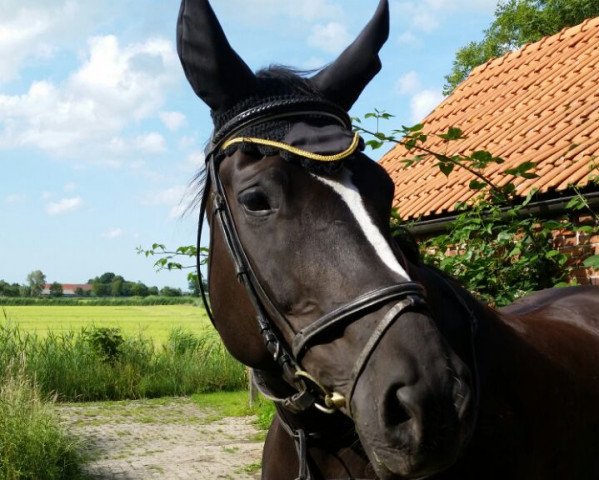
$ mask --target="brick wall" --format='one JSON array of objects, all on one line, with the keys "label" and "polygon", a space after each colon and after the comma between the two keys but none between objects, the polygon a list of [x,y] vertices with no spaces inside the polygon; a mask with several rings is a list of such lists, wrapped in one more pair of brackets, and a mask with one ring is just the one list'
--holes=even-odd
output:
[{"label": "brick wall", "polygon": [[[569,258],[567,265],[573,268],[568,280],[576,279],[578,285],[599,285],[599,269],[595,269],[584,267],[583,262],[589,257],[596,254],[599,255],[599,229],[596,226],[594,231],[590,233],[575,232],[564,230],[557,230],[553,232],[553,236],[554,248],[567,255]],[[595,221],[590,215],[578,215],[570,219],[572,223],[578,226],[587,226],[594,227]],[[414,234],[416,241],[420,243],[431,237],[440,234],[440,231],[433,234]],[[455,250],[448,250],[444,255],[452,255],[456,253]]]},{"label": "brick wall", "polygon": [[[554,242],[555,248],[569,257],[568,266],[574,267],[570,278],[575,280],[581,285],[599,285],[599,269],[586,268],[583,265],[584,260],[592,255],[599,254],[599,230],[595,229],[595,231],[588,233],[565,231],[562,230],[554,232]],[[572,220],[574,224],[581,226],[594,226],[593,218],[587,215],[580,215]]]}]

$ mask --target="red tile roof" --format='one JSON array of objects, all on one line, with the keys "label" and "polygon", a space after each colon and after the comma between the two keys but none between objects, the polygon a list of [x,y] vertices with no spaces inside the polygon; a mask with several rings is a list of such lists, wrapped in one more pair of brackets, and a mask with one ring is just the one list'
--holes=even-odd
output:
[{"label": "red tile roof", "polygon": [[[464,82],[423,121],[425,134],[445,133],[449,127],[457,127],[463,130],[467,139],[449,142],[449,154],[467,154],[477,150],[486,150],[505,159],[507,163],[487,167],[486,174],[500,184],[508,180],[498,172],[514,167],[525,161],[536,161],[539,178],[515,180],[519,193],[525,194],[533,188],[543,192],[560,192],[572,185],[583,186],[588,183],[590,162],[599,156],[599,16],[543,39],[476,68]],[[435,217],[452,212],[457,201],[469,201],[476,193],[467,187],[473,176],[464,170],[456,169],[447,178],[435,165],[436,161],[428,159],[408,168],[401,161],[414,157],[399,144],[382,158],[381,164],[390,174],[396,186],[394,204],[404,219]],[[442,140],[431,135],[425,145],[433,151],[445,153],[447,147]]]}]

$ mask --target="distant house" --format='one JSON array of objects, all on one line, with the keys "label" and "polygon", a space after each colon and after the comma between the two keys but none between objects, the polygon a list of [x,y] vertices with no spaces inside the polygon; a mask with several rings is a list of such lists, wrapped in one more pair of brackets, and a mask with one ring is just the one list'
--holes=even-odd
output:
[{"label": "distant house", "polygon": [[[76,293],[80,288],[84,292],[91,292],[92,288],[92,284],[61,284],[63,289],[63,296],[70,297],[80,296]],[[50,290],[51,284],[45,284],[41,294],[43,296],[50,296]]]},{"label": "distant house", "polygon": [[[582,192],[590,204],[599,210],[599,188],[590,181],[590,165],[599,164],[599,17],[584,22],[477,67],[464,82],[423,121],[425,134],[445,133],[450,126],[462,129],[466,138],[449,144],[448,154],[467,154],[477,150],[486,150],[506,161],[503,165],[488,167],[486,173],[494,182],[502,183],[500,172],[526,161],[536,162],[538,178],[516,180],[519,194],[525,195],[532,189],[539,189],[539,200],[532,207],[547,216],[563,213],[566,203],[577,193],[573,187]],[[447,178],[431,159],[406,168],[402,162],[414,156],[399,145],[386,154],[380,162],[395,182],[395,205],[403,219],[416,221],[414,231],[417,236],[426,236],[441,231],[454,216],[456,203],[470,200],[477,194],[467,186],[474,177],[464,170],[456,169]],[[594,235],[571,234],[564,236],[562,231],[556,237],[556,246],[578,260],[599,252],[599,231]],[[599,272],[581,268],[575,275],[581,283],[599,283]],[[430,134],[426,146],[435,151],[445,152],[446,146],[441,139]],[[582,223],[590,219],[581,214],[577,220]]]}]

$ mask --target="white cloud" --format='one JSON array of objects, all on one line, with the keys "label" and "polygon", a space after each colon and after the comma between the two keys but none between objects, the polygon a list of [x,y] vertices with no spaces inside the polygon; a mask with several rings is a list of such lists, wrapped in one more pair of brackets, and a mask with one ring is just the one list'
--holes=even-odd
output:
[{"label": "white cloud", "polygon": [[414,71],[410,71],[403,75],[399,78],[395,85],[395,89],[398,94],[403,95],[407,95],[416,93],[421,87],[421,83],[418,74]]},{"label": "white cloud", "polygon": [[180,137],[177,143],[179,148],[184,150],[192,147],[198,143],[197,135],[185,135],[181,137]]},{"label": "white cloud", "polygon": [[81,33],[82,29],[92,21],[93,15],[88,15],[95,7],[89,2],[79,2],[71,0],[38,1],[32,0],[25,2],[14,0],[3,0],[0,4],[0,83],[8,82],[18,77],[22,65],[31,59],[44,59],[51,58],[57,50],[57,46],[68,44]]},{"label": "white cloud", "polygon": [[63,186],[63,190],[66,192],[71,192],[77,189],[77,184],[73,182],[68,182]]},{"label": "white cloud", "polygon": [[316,70],[320,69],[326,65],[327,61],[320,57],[310,57],[302,63],[299,67],[300,69],[305,70]]},{"label": "white cloud", "polygon": [[78,209],[82,206],[83,202],[80,197],[74,197],[70,198],[65,198],[60,200],[56,202],[51,202],[46,206],[46,210],[49,215],[58,215],[72,212]]},{"label": "white cloud", "polygon": [[409,29],[398,37],[399,44],[415,46],[419,44],[418,37],[418,33],[431,33],[434,31],[452,15],[462,15],[464,11],[471,12],[475,11],[492,15],[495,10],[497,4],[497,0],[412,0],[394,1],[393,0],[391,10],[397,20],[397,23],[409,24]]},{"label": "white cloud", "polygon": [[166,151],[166,142],[164,138],[161,134],[154,132],[146,134],[137,136],[135,139],[135,144],[138,149],[146,153],[155,154],[161,153]]},{"label": "white cloud", "polygon": [[83,65],[61,84],[44,81],[34,81],[26,93],[19,95],[0,95],[0,134],[0,148],[15,148],[23,146],[33,146],[53,154],[114,163],[114,154],[122,154],[124,159],[133,148],[148,147],[146,153],[158,153],[164,150],[164,144],[157,134],[151,133],[132,140],[121,136],[124,129],[129,125],[157,114],[164,101],[166,89],[177,81],[178,63],[172,42],[159,38],[149,39],[144,42],[121,46],[116,37],[110,35],[89,39],[88,50]]},{"label": "white cloud", "polygon": [[409,31],[405,31],[407,32],[404,32],[398,36],[398,42],[400,45],[415,46],[420,45],[420,42],[417,36],[411,32]]},{"label": "white cloud", "polygon": [[444,98],[441,92],[436,90],[423,90],[413,96],[410,103],[412,120],[416,123],[424,119]]},{"label": "white cloud", "polygon": [[120,228],[111,228],[102,234],[103,238],[113,239],[117,238],[123,235],[123,230]]},{"label": "white cloud", "polygon": [[287,3],[286,7],[288,15],[293,16],[300,16],[300,17],[310,21],[325,18],[338,18],[343,15],[343,11],[339,4],[325,0],[303,0],[300,2],[281,2],[278,0],[277,4]]},{"label": "white cloud", "polygon": [[308,38],[308,44],[313,47],[318,48],[329,53],[338,53],[341,51],[351,43],[352,39],[345,26],[337,22],[330,22],[325,25],[316,25],[312,28],[312,32]]},{"label": "white cloud", "polygon": [[418,29],[424,32],[429,33],[435,30],[439,27],[440,23],[439,19],[434,16],[432,12],[428,11],[420,11],[413,16],[412,21],[413,25]]},{"label": "white cloud", "polygon": [[300,2],[292,2],[277,0],[254,0],[250,2],[246,0],[228,0],[222,8],[227,8],[235,12],[238,18],[263,25],[268,24],[273,18],[280,17],[287,17],[297,21],[298,19],[302,21],[315,21],[325,19],[337,19],[343,16],[343,8],[336,2],[328,0],[303,0]]},{"label": "white cloud", "polygon": [[186,212],[194,197],[194,192],[192,192],[190,188],[183,186],[175,186],[161,190],[152,192],[144,197],[141,201],[142,204],[148,206],[164,206],[169,208],[169,212],[168,216],[172,219],[181,217]]},{"label": "white cloud", "polygon": [[205,155],[203,151],[194,151],[189,154],[185,160],[182,165],[182,170],[186,171],[195,172],[199,171],[203,167],[205,163]]},{"label": "white cloud", "polygon": [[10,194],[6,196],[4,200],[6,204],[13,205],[21,203],[25,200],[26,197],[22,194]]},{"label": "white cloud", "polygon": [[166,111],[162,111],[164,112],[160,112],[160,118],[164,125],[171,131],[175,131],[182,127],[186,122],[186,117],[183,113],[172,111],[173,112]]}]

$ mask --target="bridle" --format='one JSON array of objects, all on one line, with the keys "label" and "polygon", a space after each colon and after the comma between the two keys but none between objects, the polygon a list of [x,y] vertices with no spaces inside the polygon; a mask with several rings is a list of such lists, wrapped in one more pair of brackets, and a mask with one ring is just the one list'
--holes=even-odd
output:
[{"label": "bridle", "polygon": [[[244,287],[255,310],[259,330],[271,355],[280,368],[286,381],[297,389],[297,393],[279,401],[288,409],[295,412],[303,411],[313,406],[325,413],[332,413],[340,407],[346,407],[351,414],[351,397],[359,377],[378,342],[396,318],[409,309],[425,307],[423,286],[414,282],[405,282],[372,290],[321,317],[295,334],[290,351],[278,335],[272,323],[285,322],[285,318],[274,304],[260,283],[241,243],[218,171],[220,164],[218,153],[226,142],[230,143],[235,134],[252,125],[277,119],[310,115],[317,115],[331,118],[346,128],[351,129],[351,122],[347,114],[334,104],[323,100],[288,99],[263,104],[245,111],[233,118],[214,134],[206,152],[207,175],[201,204],[199,237],[210,195],[212,202],[212,213],[220,226],[229,256],[233,261],[237,278]],[[330,331],[352,322],[367,311],[396,300],[394,304],[375,329],[354,366],[349,398],[327,390],[312,376],[301,367],[301,360],[305,353]],[[201,293],[209,318],[215,323],[201,280],[200,282]]]},{"label": "bridle", "polygon": [[[336,105],[325,100],[297,99],[292,98],[265,103],[240,113],[215,132],[206,150],[206,178],[201,202],[197,244],[200,245],[202,226],[208,205],[212,206],[211,214],[220,227],[227,251],[234,265],[237,279],[244,287],[255,311],[258,328],[268,351],[280,369],[282,379],[296,391],[291,396],[281,397],[274,395],[264,382],[254,382],[266,396],[291,413],[299,413],[314,407],[324,413],[331,414],[345,407],[351,418],[351,400],[358,381],[378,343],[392,324],[405,312],[416,309],[426,309],[423,286],[418,283],[405,282],[372,290],[321,317],[295,334],[290,348],[281,340],[274,325],[286,323],[285,319],[262,286],[254,271],[239,237],[224,188],[218,173],[223,156],[218,154],[226,143],[231,144],[236,134],[251,126],[278,119],[299,118],[303,116],[315,115],[332,119],[343,127],[352,130],[351,121],[347,113]],[[348,398],[336,392],[331,392],[301,366],[302,357],[327,334],[358,319],[368,311],[378,308],[395,301],[371,334],[353,366]],[[284,427],[294,438],[300,461],[299,480],[312,479],[307,462],[307,436],[301,428],[292,428],[283,422]],[[201,277],[199,283],[202,299],[209,317],[214,324],[214,318]],[[201,275],[198,255],[198,274]]]}]

